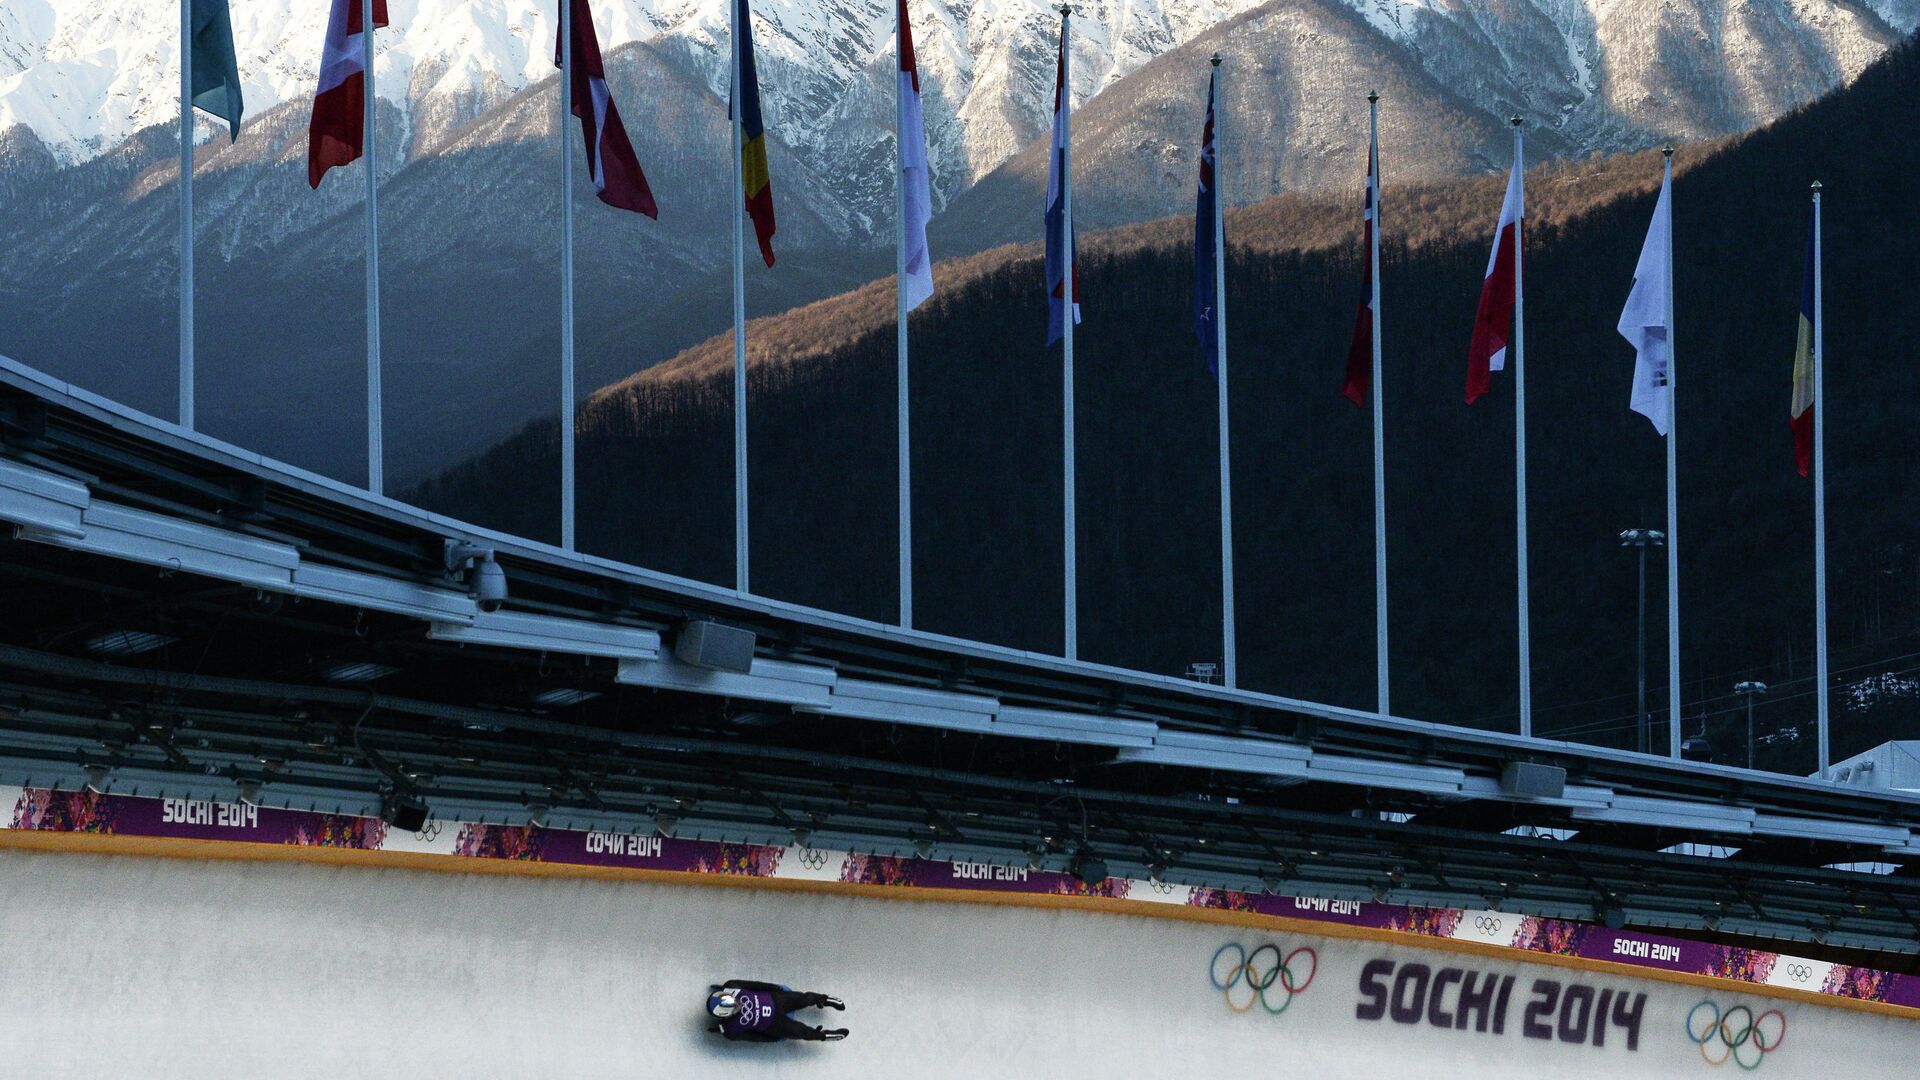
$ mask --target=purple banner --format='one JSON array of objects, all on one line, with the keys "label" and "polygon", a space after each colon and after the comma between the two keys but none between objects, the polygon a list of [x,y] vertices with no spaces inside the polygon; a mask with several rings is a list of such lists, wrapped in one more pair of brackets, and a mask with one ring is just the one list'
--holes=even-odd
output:
[{"label": "purple banner", "polygon": [[1499,912],[1278,895],[1110,878],[1092,886],[1067,873],[998,864],[681,839],[655,834],[434,821],[420,834],[396,834],[377,818],[286,810],[243,803],[122,796],[84,790],[7,789],[20,792],[10,808],[0,800],[0,826],[20,830],[419,853],[563,865],[1006,894],[1071,896],[1158,902],[1470,942],[1509,951],[1577,958],[1920,1009],[1920,978],[1737,947],[1609,929],[1597,925]]}]

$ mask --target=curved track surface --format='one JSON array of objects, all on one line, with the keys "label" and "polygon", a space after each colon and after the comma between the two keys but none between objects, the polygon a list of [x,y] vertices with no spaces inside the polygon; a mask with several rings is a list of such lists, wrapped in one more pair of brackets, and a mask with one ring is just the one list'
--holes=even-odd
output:
[{"label": "curved track surface", "polygon": [[[760,890],[261,862],[222,862],[0,851],[0,1058],[9,1077],[685,1077],[1270,1076],[1368,1077],[1541,1076],[1605,1078],[1739,1073],[1708,1064],[1731,1052],[1768,1076],[1902,1077],[1920,1026],[1894,1017],[1595,972],[1352,940],[1118,915]],[[731,976],[776,980],[845,997],[852,1038],[833,1045],[734,1046],[704,1032],[700,1010],[707,983]],[[1270,987],[1265,1008],[1231,977],[1239,954],[1230,946],[1209,977],[1208,962],[1229,942],[1251,951],[1270,941],[1299,969]],[[1514,978],[1499,1032],[1460,1025],[1460,984],[1470,972],[1483,988]]]}]

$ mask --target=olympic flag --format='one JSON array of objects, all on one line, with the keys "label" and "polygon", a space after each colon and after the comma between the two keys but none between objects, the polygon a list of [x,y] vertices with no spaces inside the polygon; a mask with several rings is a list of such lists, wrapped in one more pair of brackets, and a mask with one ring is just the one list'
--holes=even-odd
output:
[{"label": "olympic flag", "polygon": [[1668,561],[1669,727],[1669,757],[1680,757],[1679,707],[1681,702],[1677,503],[1677,440],[1675,406],[1672,210],[1672,146],[1664,148],[1663,179],[1648,232],[1635,272],[1635,281],[1618,323],[1618,331],[1635,347],[1636,355],[1630,402],[1633,410],[1647,417],[1665,440],[1667,529],[1664,544]]}]

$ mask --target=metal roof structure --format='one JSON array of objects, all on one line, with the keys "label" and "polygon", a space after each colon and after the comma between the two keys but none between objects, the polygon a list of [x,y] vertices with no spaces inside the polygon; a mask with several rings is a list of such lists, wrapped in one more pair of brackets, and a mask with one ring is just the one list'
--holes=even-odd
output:
[{"label": "metal roof structure", "polygon": [[[783,842],[802,834],[851,849],[942,854],[1063,868],[1087,858],[1139,876],[1324,896],[1477,907],[1877,951],[1920,953],[1920,792],[1853,786],[1421,722],[962,641],[781,603],[476,528],[179,429],[0,358],[0,518],[12,535],[0,548],[0,782],[177,794],[372,813],[397,795],[473,819],[568,822]],[[506,605],[486,611],[444,557],[449,540],[490,549],[512,588]],[[753,653],[729,668],[686,662],[673,648],[690,621],[750,631]],[[1517,764],[1564,776],[1543,795],[1502,780]]]}]

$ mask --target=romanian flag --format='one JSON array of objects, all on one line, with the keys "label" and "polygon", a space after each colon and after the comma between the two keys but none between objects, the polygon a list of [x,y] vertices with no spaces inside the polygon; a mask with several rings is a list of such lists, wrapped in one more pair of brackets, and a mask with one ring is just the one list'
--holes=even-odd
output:
[{"label": "romanian flag", "polygon": [[[316,190],[327,169],[349,163],[360,157],[364,143],[365,72],[363,64],[361,0],[332,0],[309,133],[309,184]],[[388,26],[387,0],[372,0],[372,12],[374,27]]]},{"label": "romanian flag", "polygon": [[1810,225],[1800,304],[1797,344],[1793,370],[1793,390],[1790,408],[1790,417],[1798,475],[1805,477],[1809,475],[1813,449],[1814,429],[1814,329],[1815,251],[1814,236]]},{"label": "romanian flag", "polygon": [[776,229],[775,216],[750,27],[750,15],[747,0],[736,0],[735,26],[740,100],[734,103],[742,129],[742,172],[746,210],[753,221],[756,235],[766,266],[773,267],[775,260],[771,242]]}]

